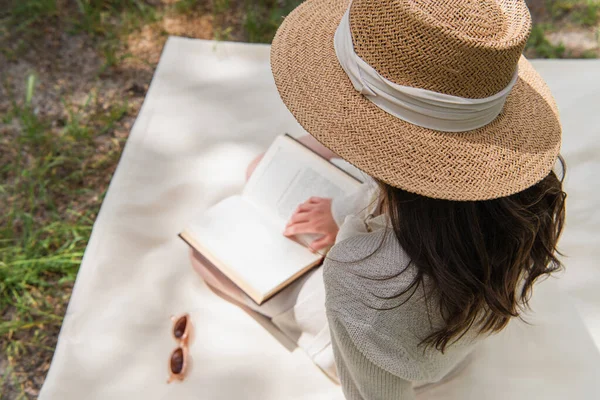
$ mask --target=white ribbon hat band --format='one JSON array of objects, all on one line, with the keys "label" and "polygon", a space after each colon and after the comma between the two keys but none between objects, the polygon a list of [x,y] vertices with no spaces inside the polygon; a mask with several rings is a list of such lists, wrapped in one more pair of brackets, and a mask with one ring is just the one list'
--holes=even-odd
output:
[{"label": "white ribbon hat band", "polygon": [[399,85],[384,78],[378,72],[355,53],[353,44],[349,17],[350,5],[341,20],[334,37],[334,45],[337,57],[342,67],[350,79],[355,89],[378,107],[390,114],[409,123],[430,129],[447,132],[461,132],[476,129],[486,125],[493,121],[502,111],[506,99],[518,78],[518,69],[506,88],[492,96],[486,98],[472,99],[454,96],[423,89]]}]

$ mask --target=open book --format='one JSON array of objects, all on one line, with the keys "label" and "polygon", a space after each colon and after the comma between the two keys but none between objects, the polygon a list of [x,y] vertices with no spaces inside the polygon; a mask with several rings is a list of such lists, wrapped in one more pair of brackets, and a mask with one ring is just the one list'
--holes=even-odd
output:
[{"label": "open book", "polygon": [[298,205],[312,196],[334,198],[351,193],[360,185],[360,181],[315,153],[288,135],[282,135],[277,137],[257,166],[241,194],[226,198],[208,209],[190,223],[179,236],[212,263],[259,305],[321,262],[326,251],[314,253],[306,247],[320,235],[298,235],[294,241],[282,235],[285,227]]}]

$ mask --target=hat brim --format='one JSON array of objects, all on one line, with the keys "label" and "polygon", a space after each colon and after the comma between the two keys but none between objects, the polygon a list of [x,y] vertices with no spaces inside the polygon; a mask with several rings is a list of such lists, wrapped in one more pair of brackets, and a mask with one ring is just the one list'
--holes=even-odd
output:
[{"label": "hat brim", "polygon": [[479,129],[457,133],[441,132],[413,125],[383,111],[355,90],[351,82],[338,62],[333,43],[334,33],[349,4],[349,0],[309,0],[301,5],[285,18],[273,41],[271,52],[271,66],[276,85],[284,103],[304,129],[324,145],[349,162],[373,177],[393,186],[428,197],[462,201],[486,200],[510,195],[528,188],[543,179],[552,170],[560,150],[561,130],[556,104],[545,82],[523,56],[519,62],[519,78],[507,99],[502,113],[491,123]]}]

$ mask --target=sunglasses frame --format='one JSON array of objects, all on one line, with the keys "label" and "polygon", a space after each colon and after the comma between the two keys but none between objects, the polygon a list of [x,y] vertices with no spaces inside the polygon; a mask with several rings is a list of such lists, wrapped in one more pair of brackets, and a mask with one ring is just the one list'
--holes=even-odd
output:
[{"label": "sunglasses frame", "polygon": [[[191,328],[191,322],[189,314],[186,313],[176,317],[171,315],[171,318],[173,325],[171,331],[173,338],[178,342],[178,346],[172,351],[168,361],[168,367],[170,375],[166,383],[170,383],[175,380],[184,381],[188,366],[188,344]],[[172,372],[171,363],[174,353],[180,349],[182,350],[183,362],[181,370],[179,373]],[[183,318],[186,318],[186,325],[183,333],[179,339],[175,335],[175,330],[178,321]]]}]

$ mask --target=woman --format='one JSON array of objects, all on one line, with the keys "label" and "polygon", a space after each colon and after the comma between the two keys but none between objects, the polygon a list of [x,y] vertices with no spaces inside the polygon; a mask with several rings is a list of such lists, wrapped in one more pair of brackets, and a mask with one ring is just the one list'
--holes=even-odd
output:
[{"label": "woman", "polygon": [[[380,1],[358,0],[311,0],[301,5],[285,19],[272,44],[271,63],[275,81],[283,101],[301,125],[325,147],[371,176],[376,185],[367,184],[347,199],[310,199],[298,208],[284,234],[311,232],[323,234],[315,248],[335,243],[320,268],[292,289],[301,296],[303,287],[312,286],[310,293],[294,303],[262,310],[276,317],[290,307],[301,314],[308,307],[318,320],[317,304],[320,300],[335,364],[335,372],[348,399],[413,399],[415,388],[447,379],[463,365],[475,346],[489,335],[500,331],[525,308],[535,282],[562,267],[555,255],[564,220],[565,196],[561,181],[552,169],[560,156],[561,129],[556,105],[545,83],[521,54],[531,29],[531,19],[524,2],[505,0]],[[232,300],[249,304],[242,294],[196,262],[197,270]],[[315,329],[313,337],[323,337]]]}]

